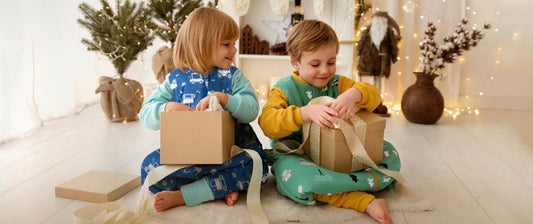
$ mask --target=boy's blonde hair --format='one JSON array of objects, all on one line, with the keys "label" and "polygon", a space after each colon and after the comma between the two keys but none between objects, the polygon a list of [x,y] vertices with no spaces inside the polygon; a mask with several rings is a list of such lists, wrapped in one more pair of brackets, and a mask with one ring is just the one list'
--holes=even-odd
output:
[{"label": "boy's blonde hair", "polygon": [[223,40],[229,40],[239,38],[240,31],[238,26],[232,18],[226,14],[216,9],[204,7],[200,7],[191,12],[179,30],[176,39],[174,47],[174,56],[173,60],[178,69],[184,71],[189,69],[202,74],[209,72],[212,68],[209,62]]},{"label": "boy's blonde hair", "polygon": [[286,45],[288,53],[295,61],[300,61],[302,52],[312,52],[318,49],[319,47],[330,44],[336,44],[336,51],[338,54],[339,48],[339,44],[337,36],[332,28],[327,24],[323,22],[316,20],[303,20],[293,27],[291,31]]}]

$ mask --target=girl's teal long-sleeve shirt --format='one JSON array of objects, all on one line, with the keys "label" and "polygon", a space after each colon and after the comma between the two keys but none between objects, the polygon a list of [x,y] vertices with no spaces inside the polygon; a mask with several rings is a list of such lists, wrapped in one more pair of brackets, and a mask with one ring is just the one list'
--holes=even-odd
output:
[{"label": "girl's teal long-sleeve shirt", "polygon": [[[227,103],[224,107],[225,110],[229,111],[234,118],[240,123],[248,123],[256,119],[258,115],[259,107],[257,97],[251,83],[238,68],[232,74],[231,94],[228,94],[228,99]],[[160,127],[160,113],[164,112],[166,104],[172,101],[172,97],[173,91],[167,74],[167,77],[163,83],[158,86],[156,90],[145,103],[140,111],[139,118],[142,124],[146,127],[157,131]]]}]

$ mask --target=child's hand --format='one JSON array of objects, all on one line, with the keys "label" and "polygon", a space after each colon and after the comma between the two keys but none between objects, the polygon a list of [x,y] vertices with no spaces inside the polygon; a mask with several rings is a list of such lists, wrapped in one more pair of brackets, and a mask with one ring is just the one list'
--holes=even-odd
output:
[{"label": "child's hand", "polygon": [[301,114],[304,122],[312,121],[319,125],[320,127],[333,128],[335,123],[337,123],[337,119],[338,113],[330,107],[330,103],[323,105],[322,104],[308,105],[301,108]]},{"label": "child's hand", "polygon": [[194,109],[190,107],[183,104],[182,104],[175,102],[168,102],[165,107],[165,112],[178,111],[193,111]]},{"label": "child's hand", "polygon": [[345,119],[349,117],[356,103],[360,102],[362,98],[362,95],[360,91],[355,88],[351,88],[340,95],[339,95],[331,105],[330,108],[334,110],[341,116]]},{"label": "child's hand", "polygon": [[209,106],[210,98],[213,97],[217,97],[218,100],[221,106],[225,106],[227,102],[228,98],[228,95],[224,93],[220,92],[216,92],[207,96],[201,100],[200,101],[197,105],[196,108],[197,111],[202,111],[206,110]]}]

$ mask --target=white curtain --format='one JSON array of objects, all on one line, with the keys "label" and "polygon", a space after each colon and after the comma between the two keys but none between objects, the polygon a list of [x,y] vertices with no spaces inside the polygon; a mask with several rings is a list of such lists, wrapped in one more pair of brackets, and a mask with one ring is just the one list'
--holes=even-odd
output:
[{"label": "white curtain", "polygon": [[[382,92],[383,98],[386,103],[400,103],[402,95],[404,90],[415,82],[416,78],[413,72],[418,70],[419,58],[420,52],[418,44],[423,37],[428,22],[432,22],[436,25],[437,31],[435,38],[438,44],[442,43],[442,36],[451,34],[458,22],[465,17],[466,0],[448,1],[422,0],[372,0],[372,12],[367,13],[366,21],[362,19],[361,26],[367,26],[371,21],[370,16],[376,11],[387,11],[390,16],[399,24],[402,37],[399,47],[400,60],[392,65],[390,78],[384,80],[382,87]],[[459,98],[461,73],[460,63],[457,62],[453,64],[447,64],[443,71],[445,79],[437,78],[434,82],[444,96],[446,107],[457,107]],[[373,82],[365,79],[364,79],[364,81]]]},{"label": "white curtain", "polygon": [[[85,46],[80,42],[82,38],[90,38],[89,32],[77,24],[77,19],[81,17],[81,13],[78,9],[78,5],[85,1],[96,8],[101,8],[99,0],[78,1],[67,1],[55,0],[47,1],[21,0],[19,1],[5,1],[0,8],[0,50],[0,143],[16,138],[31,134],[46,121],[78,113],[87,106],[99,102],[99,96],[94,91],[98,85],[98,78],[103,75],[110,76],[116,76],[113,66],[108,60],[94,52],[87,51]],[[125,75],[142,83],[145,87],[156,82],[149,65],[144,63],[145,58],[151,58],[154,52],[161,46],[161,42],[154,41],[154,46],[148,49],[128,70]]]},{"label": "white curtain", "polygon": [[40,118],[36,115],[32,97],[33,61],[33,54],[32,37],[29,33],[31,32],[29,24],[30,20],[24,19],[32,13],[25,10],[29,6],[29,2],[13,1],[3,5],[0,10],[0,26],[3,30],[0,34],[0,44],[2,51],[0,55],[0,103],[3,107],[0,111],[0,140],[23,134],[41,125]]}]

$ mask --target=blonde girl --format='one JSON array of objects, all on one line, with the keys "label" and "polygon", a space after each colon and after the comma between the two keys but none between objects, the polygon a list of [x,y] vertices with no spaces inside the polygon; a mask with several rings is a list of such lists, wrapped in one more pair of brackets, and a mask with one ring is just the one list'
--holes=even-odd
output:
[{"label": "blonde girl", "polygon": [[[169,73],[165,80],[145,103],[140,113],[140,119],[143,125],[154,130],[160,129],[160,112],[206,110],[210,97],[216,97],[225,110],[229,111],[236,120],[235,139],[235,144],[243,148],[252,149],[258,152],[263,160],[263,175],[267,176],[268,168],[262,147],[252,128],[248,123],[254,120],[258,114],[258,103],[257,98],[250,82],[239,69],[232,65],[236,52],[235,43],[239,36],[239,28],[231,17],[216,9],[201,7],[192,12],[184,22],[177,35],[174,52],[174,62],[178,69]],[[252,159],[245,153],[240,153],[221,165],[194,165],[174,172],[149,188],[154,194],[154,209],[159,212],[182,205],[191,206],[215,199],[224,198],[227,205],[233,205],[237,202],[239,191],[247,190],[252,171]],[[141,166],[141,179],[143,183],[149,171],[161,165],[159,148],[146,156]],[[198,120],[199,125],[204,125]]]}]

